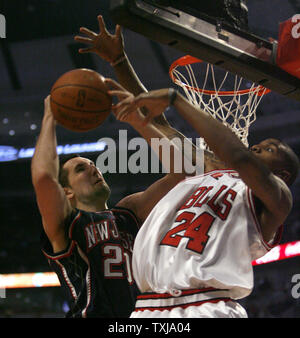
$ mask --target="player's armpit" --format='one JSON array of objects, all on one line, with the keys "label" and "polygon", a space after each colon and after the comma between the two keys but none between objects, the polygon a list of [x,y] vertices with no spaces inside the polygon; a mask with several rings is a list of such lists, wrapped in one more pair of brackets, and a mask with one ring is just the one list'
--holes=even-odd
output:
[{"label": "player's armpit", "polygon": [[48,238],[52,246],[53,252],[54,253],[60,252],[66,249],[68,244],[68,239],[66,236],[66,232],[63,223],[60,227],[56,228],[55,226],[55,232],[53,228],[50,224],[49,226],[43,219],[43,227]]},{"label": "player's armpit", "polygon": [[233,167],[238,171],[241,178],[244,182],[251,190],[253,194],[259,201],[262,205],[261,212],[257,215],[258,217],[263,237],[266,242],[270,241],[274,236],[280,225],[282,225],[287,217],[292,207],[292,195],[288,187],[279,177],[275,176],[265,164],[254,156],[251,152],[245,149],[240,156],[237,157]]},{"label": "player's armpit", "polygon": [[291,210],[293,202],[291,193],[289,189],[286,185],[280,178],[275,176],[276,175],[270,174],[275,177],[273,177],[273,184],[278,186],[274,189],[273,196],[272,193],[265,197],[265,201],[262,201],[262,198],[257,197],[257,193],[253,194],[259,199],[259,203],[262,203],[262,208],[261,212],[257,215],[260,225],[263,238],[267,243],[272,240],[277,232],[279,227],[284,224],[284,222]]}]

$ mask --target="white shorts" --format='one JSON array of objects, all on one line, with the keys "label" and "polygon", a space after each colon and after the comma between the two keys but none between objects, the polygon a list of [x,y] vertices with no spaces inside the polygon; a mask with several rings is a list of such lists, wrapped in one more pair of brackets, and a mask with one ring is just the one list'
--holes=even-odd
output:
[{"label": "white shorts", "polygon": [[181,291],[181,294],[176,297],[169,294],[157,294],[149,293],[140,295],[137,299],[135,311],[131,314],[130,318],[248,318],[247,314],[244,308],[239,304],[228,297],[228,290],[221,290],[210,288],[206,289],[196,290],[189,290]]}]

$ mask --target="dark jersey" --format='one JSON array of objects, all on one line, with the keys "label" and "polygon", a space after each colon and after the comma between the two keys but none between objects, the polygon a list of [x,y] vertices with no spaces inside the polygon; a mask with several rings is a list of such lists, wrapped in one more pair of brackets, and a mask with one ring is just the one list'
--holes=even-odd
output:
[{"label": "dark jersey", "polygon": [[123,318],[128,317],[134,309],[137,290],[132,274],[131,262],[134,240],[138,230],[138,223],[133,212],[124,208],[117,207],[99,212],[88,212],[76,209],[66,223],[66,229],[69,239],[69,244],[66,250],[54,254],[50,243],[43,233],[43,251],[48,260],[50,265],[57,275],[64,290],[70,305],[70,310],[66,317],[90,317]]}]

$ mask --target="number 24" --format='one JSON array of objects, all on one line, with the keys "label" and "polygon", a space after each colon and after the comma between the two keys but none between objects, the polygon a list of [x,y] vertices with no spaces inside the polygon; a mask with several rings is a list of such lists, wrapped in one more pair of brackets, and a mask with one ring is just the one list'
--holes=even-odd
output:
[{"label": "number 24", "polygon": [[209,238],[208,234],[207,234],[215,219],[213,216],[206,212],[205,212],[200,215],[194,220],[195,214],[190,212],[185,211],[176,218],[175,222],[181,222],[179,225],[167,232],[160,244],[170,246],[177,247],[182,239],[183,238],[189,238],[189,239],[185,248],[201,254],[202,254],[205,247]]}]

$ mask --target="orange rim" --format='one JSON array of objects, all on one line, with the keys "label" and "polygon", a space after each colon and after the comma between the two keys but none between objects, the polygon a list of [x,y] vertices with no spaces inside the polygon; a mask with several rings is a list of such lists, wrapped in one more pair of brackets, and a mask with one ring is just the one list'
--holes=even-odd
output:
[{"label": "orange rim", "polygon": [[[261,95],[267,94],[271,92],[271,90],[266,88],[261,85],[259,85],[253,88],[235,91],[223,91],[207,90],[183,84],[186,88],[208,95],[212,95],[216,94],[222,96],[244,95],[254,91],[257,96],[263,96]],[[186,55],[174,61],[171,65],[169,69],[169,76],[175,84],[177,80],[174,75],[173,72],[178,66],[185,66],[197,63],[201,63],[204,61],[190,55]]]}]

